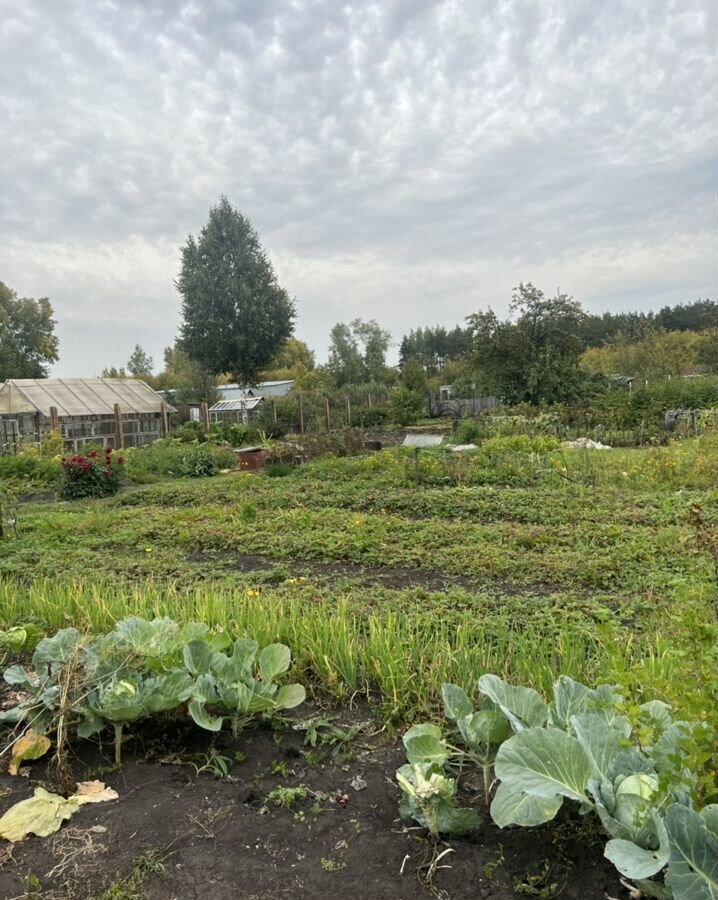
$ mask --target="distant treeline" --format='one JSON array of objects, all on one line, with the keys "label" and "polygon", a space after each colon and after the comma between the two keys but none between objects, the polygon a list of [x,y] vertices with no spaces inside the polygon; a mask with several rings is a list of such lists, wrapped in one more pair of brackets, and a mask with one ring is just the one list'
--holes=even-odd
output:
[{"label": "distant treeline", "polygon": [[[695,302],[662,307],[658,312],[630,312],[587,314],[579,327],[577,335],[586,347],[598,347],[620,335],[626,341],[640,341],[650,332],[655,330],[700,332],[718,327],[718,302],[708,299],[700,299]],[[441,371],[447,363],[461,360],[471,350],[471,328],[458,326],[452,329],[436,326],[413,329],[400,341],[399,360],[402,366],[410,359],[416,359],[430,376]]]}]

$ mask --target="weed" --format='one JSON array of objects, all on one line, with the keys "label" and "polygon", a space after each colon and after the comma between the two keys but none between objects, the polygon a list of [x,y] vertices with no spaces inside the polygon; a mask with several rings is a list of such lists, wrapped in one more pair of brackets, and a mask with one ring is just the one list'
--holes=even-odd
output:
[{"label": "weed", "polygon": [[113,882],[103,893],[98,896],[97,900],[145,900],[145,895],[141,888],[150,875],[162,879],[166,878],[167,872],[162,858],[156,849],[148,849],[136,860],[130,873],[126,878]]},{"label": "weed", "polygon": [[342,861],[338,861],[331,858],[321,858],[320,865],[323,871],[328,872],[337,872],[346,868],[346,862]]},{"label": "weed", "polygon": [[217,779],[222,779],[227,778],[231,770],[233,763],[233,759],[221,754],[213,747],[208,753],[201,755],[201,764],[192,763],[196,774],[198,775],[204,772],[209,772]]},{"label": "weed", "polygon": [[491,880],[496,870],[496,869],[503,865],[505,861],[502,844],[498,844],[495,853],[495,859],[484,864],[483,871],[484,877]]},{"label": "weed", "polygon": [[544,860],[541,871],[536,874],[528,874],[522,879],[518,877],[514,879],[514,893],[519,896],[527,896],[541,898],[541,900],[550,900],[558,895],[562,888],[560,882],[550,880],[551,872],[551,865],[548,860]]},{"label": "weed", "polygon": [[297,802],[304,800],[311,795],[311,791],[304,785],[296,786],[279,786],[273,789],[265,798],[267,803],[271,803],[284,809],[291,810]]}]

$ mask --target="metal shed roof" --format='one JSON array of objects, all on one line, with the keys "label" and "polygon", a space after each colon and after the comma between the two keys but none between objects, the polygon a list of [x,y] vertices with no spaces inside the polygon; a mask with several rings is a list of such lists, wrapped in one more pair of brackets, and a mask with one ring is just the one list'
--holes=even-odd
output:
[{"label": "metal shed roof", "polygon": [[7,381],[0,386],[0,414],[40,413],[49,418],[51,406],[57,408],[59,417],[113,415],[115,404],[119,404],[122,414],[138,414],[161,413],[163,403],[168,412],[175,412],[174,408],[167,403],[143,381],[132,379],[86,378],[66,378],[62,379],[16,379]]},{"label": "metal shed roof", "polygon": [[209,412],[245,411],[249,411],[253,410],[263,402],[261,397],[243,399],[223,400],[219,401],[209,408]]}]

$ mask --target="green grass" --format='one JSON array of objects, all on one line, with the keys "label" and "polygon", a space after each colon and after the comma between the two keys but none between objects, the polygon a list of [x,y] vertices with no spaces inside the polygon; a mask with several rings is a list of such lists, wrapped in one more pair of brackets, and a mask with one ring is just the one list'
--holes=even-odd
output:
[{"label": "green grass", "polygon": [[[588,682],[616,681],[641,698],[662,698],[706,725],[695,751],[708,781],[714,777],[718,755],[718,630],[716,626],[716,570],[710,547],[716,546],[715,444],[702,440],[654,450],[612,451],[590,466],[603,467],[595,484],[570,481],[540,460],[521,464],[540,467],[541,477],[530,486],[504,479],[515,454],[494,465],[492,483],[412,483],[411,461],[401,452],[315,462],[282,479],[232,473],[216,479],[175,481],[128,490],[109,500],[25,505],[20,509],[20,538],[0,545],[0,628],[31,621],[49,630],[71,624],[101,630],[130,613],[210,622],[265,643],[278,640],[291,645],[298,672],[320,693],[340,700],[367,690],[388,722],[406,722],[438,711],[441,682],[453,681],[472,691],[479,675],[487,671],[546,690],[560,672]],[[442,477],[442,456],[425,462],[426,481]],[[706,522],[697,535],[691,508],[701,506]]]}]

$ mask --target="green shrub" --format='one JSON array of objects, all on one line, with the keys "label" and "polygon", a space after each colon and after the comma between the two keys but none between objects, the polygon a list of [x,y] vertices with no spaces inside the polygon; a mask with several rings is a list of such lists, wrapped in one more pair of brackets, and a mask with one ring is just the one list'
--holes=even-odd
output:
[{"label": "green shrub", "polygon": [[265,473],[268,477],[273,478],[285,477],[291,475],[295,468],[291,464],[279,462],[269,463],[265,468]]},{"label": "green shrub", "polygon": [[178,468],[178,474],[183,476],[192,477],[208,477],[216,475],[219,470],[219,465],[211,448],[206,445],[191,446],[185,450],[180,460]]},{"label": "green shrub", "polygon": [[235,455],[230,447],[207,443],[189,443],[172,437],[155,441],[146,448],[130,451],[127,460],[127,474],[133,481],[146,482],[169,476],[202,477],[215,475],[222,469],[235,467],[236,463]]},{"label": "green shrub", "polygon": [[534,453],[544,453],[555,450],[559,447],[559,441],[556,437],[538,435],[534,436],[523,434],[516,434],[511,436],[499,436],[486,439],[481,445],[481,449],[486,452],[499,454],[507,452]]},{"label": "green shrub", "polygon": [[18,482],[18,487],[25,490],[53,486],[59,478],[59,472],[57,463],[54,459],[45,458],[33,451],[21,452],[16,455],[0,455],[0,481],[9,481]]},{"label": "green shrub", "polygon": [[425,403],[423,398],[418,394],[400,386],[393,389],[390,398],[391,421],[401,426],[405,426],[415,424],[425,409]]},{"label": "green shrub", "polygon": [[351,415],[353,427],[373,428],[380,427],[390,421],[390,413],[388,407],[377,406],[369,408],[361,408],[353,407]]},{"label": "green shrub", "polygon": [[172,431],[172,438],[184,442],[206,441],[207,437],[204,432],[201,423],[192,421],[188,421],[183,423]]},{"label": "green shrub", "polygon": [[456,423],[453,436],[453,440],[458,444],[468,444],[477,442],[481,432],[475,419],[464,419]]},{"label": "green shrub", "polygon": [[103,454],[99,454],[95,451],[89,451],[87,455],[76,455],[62,460],[59,489],[59,496],[65,500],[109,496],[118,492],[123,480],[124,457],[120,456],[113,457],[111,449],[107,447]]}]

